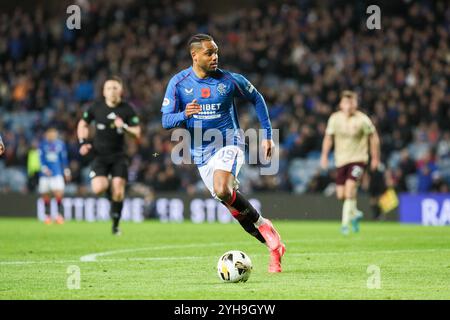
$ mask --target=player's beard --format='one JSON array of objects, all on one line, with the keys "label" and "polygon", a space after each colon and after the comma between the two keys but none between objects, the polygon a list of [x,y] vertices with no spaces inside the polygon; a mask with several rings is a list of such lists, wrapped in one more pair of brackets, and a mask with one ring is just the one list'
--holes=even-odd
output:
[{"label": "player's beard", "polygon": [[210,64],[209,66],[210,72],[214,72],[216,71],[218,67],[218,63],[214,63],[216,64]]},{"label": "player's beard", "polygon": [[205,64],[202,68],[205,72],[205,73],[210,74],[216,72],[216,71],[218,67],[218,63],[217,63],[213,65],[213,63],[207,63],[209,64]]},{"label": "player's beard", "polygon": [[114,106],[117,106],[121,101],[121,97],[113,97],[110,99],[108,99],[108,102]]}]

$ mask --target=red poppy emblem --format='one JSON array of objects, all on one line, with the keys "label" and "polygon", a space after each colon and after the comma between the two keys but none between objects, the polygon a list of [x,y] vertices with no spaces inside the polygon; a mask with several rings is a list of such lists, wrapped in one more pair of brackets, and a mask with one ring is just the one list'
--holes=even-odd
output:
[{"label": "red poppy emblem", "polygon": [[209,98],[210,96],[210,88],[201,88],[201,97],[204,98]]}]

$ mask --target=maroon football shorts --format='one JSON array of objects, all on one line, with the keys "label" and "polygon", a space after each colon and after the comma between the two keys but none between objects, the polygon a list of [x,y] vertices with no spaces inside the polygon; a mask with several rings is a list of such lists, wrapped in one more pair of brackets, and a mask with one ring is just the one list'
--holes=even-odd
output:
[{"label": "maroon football shorts", "polygon": [[346,180],[350,179],[355,181],[358,182],[361,180],[366,164],[362,162],[353,162],[355,163],[350,163],[338,168],[337,169],[336,184],[339,185],[344,185],[346,181]]}]

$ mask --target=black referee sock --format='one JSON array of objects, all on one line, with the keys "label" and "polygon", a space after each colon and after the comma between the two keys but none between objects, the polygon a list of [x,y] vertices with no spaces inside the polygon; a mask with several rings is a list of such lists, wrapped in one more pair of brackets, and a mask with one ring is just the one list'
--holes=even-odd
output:
[{"label": "black referee sock", "polygon": [[121,216],[121,214],[123,206],[123,201],[112,201],[111,204],[111,215],[113,222],[113,227],[118,227]]},{"label": "black referee sock", "polygon": [[233,191],[233,196],[231,200],[228,204],[238,210],[240,214],[249,218],[252,223],[256,223],[260,217],[260,215],[258,212],[244,196],[237,191]]}]

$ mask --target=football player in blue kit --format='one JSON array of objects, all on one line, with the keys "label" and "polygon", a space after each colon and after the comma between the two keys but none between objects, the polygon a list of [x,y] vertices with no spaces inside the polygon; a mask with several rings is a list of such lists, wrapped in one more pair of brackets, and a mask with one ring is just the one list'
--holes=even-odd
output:
[{"label": "football player in blue kit", "polygon": [[[189,48],[192,59],[193,65],[172,77],[168,84],[162,106],[162,124],[164,128],[169,129],[177,127],[185,127],[191,135],[191,155],[198,169],[202,179],[214,198],[223,203],[246,231],[263,243],[267,244],[270,254],[269,273],[281,272],[281,259],[285,252],[285,246],[281,241],[281,237],[269,220],[263,217],[237,189],[238,185],[237,177],[240,169],[244,162],[244,139],[239,125],[234,98],[239,96],[254,104],[259,121],[264,132],[262,143],[266,160],[270,160],[274,146],[272,138],[272,128],[264,98],[246,78],[239,74],[219,69],[218,64],[218,47],[211,36],[204,34],[198,34],[191,37],[189,41]],[[204,139],[198,144],[195,134],[199,131],[202,136],[210,129],[220,132],[220,138],[210,139]]]},{"label": "football player in blue kit", "polygon": [[45,213],[46,217],[44,222],[47,224],[52,224],[50,206],[51,196],[53,195],[56,200],[58,208],[58,215],[56,219],[56,223],[61,224],[64,222],[62,211],[62,199],[64,195],[65,179],[68,181],[71,177],[70,170],[68,166],[68,159],[66,146],[63,140],[58,138],[58,132],[56,128],[50,126],[45,133],[45,137],[41,142],[39,146],[40,166],[40,170],[38,190],[44,201],[45,207]]}]

